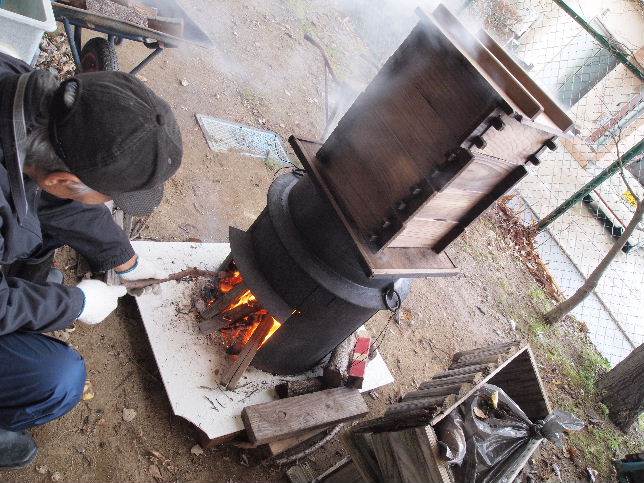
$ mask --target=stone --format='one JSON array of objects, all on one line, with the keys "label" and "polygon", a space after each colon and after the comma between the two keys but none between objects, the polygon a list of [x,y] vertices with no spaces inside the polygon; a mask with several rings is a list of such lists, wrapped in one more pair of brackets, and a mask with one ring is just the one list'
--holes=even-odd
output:
[{"label": "stone", "polygon": [[191,448],[190,452],[195,455],[202,455],[204,452],[200,445],[196,444]]},{"label": "stone", "polygon": [[134,409],[128,408],[124,408],[123,411],[123,420],[127,422],[130,422],[135,419],[136,415],[136,411]]}]

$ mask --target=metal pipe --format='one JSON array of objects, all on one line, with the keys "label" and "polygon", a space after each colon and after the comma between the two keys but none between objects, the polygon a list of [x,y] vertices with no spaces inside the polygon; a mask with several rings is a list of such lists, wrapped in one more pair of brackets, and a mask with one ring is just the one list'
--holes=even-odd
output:
[{"label": "metal pipe", "polygon": [[548,226],[564,213],[577,203],[584,197],[617,172],[638,159],[644,152],[644,138],[624,154],[610,165],[551,212],[539,221],[536,225],[536,230],[541,231]]},{"label": "metal pipe", "polygon": [[136,66],[130,71],[130,74],[134,75],[136,74],[151,61],[158,55],[163,51],[163,47],[159,46],[158,46],[145,58]]},{"label": "metal pipe", "polygon": [[73,59],[77,69],[77,73],[81,71],[81,65],[79,52],[76,45],[74,33],[72,30],[72,26],[67,18],[62,18],[64,28],[72,54]]},{"label": "metal pipe", "polygon": [[644,81],[644,74],[639,67],[632,63],[620,50],[615,47],[602,35],[596,30],[580,15],[563,0],[553,0],[560,7],[569,15],[585,30],[601,45],[607,49],[613,55],[642,81]]}]

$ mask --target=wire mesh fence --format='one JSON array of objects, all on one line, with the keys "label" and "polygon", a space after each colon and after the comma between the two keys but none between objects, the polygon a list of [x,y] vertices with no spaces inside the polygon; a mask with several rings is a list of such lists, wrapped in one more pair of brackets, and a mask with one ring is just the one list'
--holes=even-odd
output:
[{"label": "wire mesh fence", "polygon": [[[598,264],[631,220],[638,198],[643,199],[642,141],[644,134],[642,67],[640,61],[644,61],[644,5],[641,0],[570,1],[542,0],[476,0],[471,2],[458,2],[459,18],[474,29],[483,27],[496,38],[515,58],[568,112],[575,121],[573,137],[559,140],[559,150],[542,154],[542,161],[517,189],[513,207],[520,212],[525,223],[534,223],[544,217],[617,160],[629,159],[630,164],[587,193],[579,196],[577,202],[536,237],[540,253],[564,295],[571,296]],[[644,223],[640,223],[626,245],[607,270],[594,292],[572,313],[587,324],[590,338],[611,364],[616,364],[644,341]]]}]

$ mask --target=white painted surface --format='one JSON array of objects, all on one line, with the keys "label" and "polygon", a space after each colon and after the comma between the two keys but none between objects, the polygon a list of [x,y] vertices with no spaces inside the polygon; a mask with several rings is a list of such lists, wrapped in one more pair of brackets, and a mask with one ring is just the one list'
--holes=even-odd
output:
[{"label": "white painted surface", "polygon": [[[198,319],[192,308],[194,296],[198,294],[202,283],[191,281],[161,283],[155,293],[150,291],[137,298],[138,307],[169,399],[174,413],[186,419],[205,432],[211,439],[227,435],[243,429],[240,413],[243,407],[276,399],[274,386],[287,379],[303,379],[321,373],[320,368],[309,373],[293,377],[274,376],[250,367],[244,375],[235,391],[226,391],[219,384],[218,376],[230,364],[220,340],[201,334],[197,329]],[[191,267],[215,271],[230,252],[229,244],[223,243],[193,243],[136,241],[132,244],[139,255],[149,257],[171,272],[175,272]],[[373,389],[393,382],[393,378],[380,354],[368,365],[363,391]]]}]

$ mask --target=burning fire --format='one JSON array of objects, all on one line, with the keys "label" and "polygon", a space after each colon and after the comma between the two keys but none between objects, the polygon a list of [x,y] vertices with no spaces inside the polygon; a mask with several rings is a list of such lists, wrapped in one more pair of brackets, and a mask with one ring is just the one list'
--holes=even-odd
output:
[{"label": "burning fire", "polygon": [[[255,296],[249,288],[228,303],[229,304],[216,316],[229,323],[218,330],[229,354],[238,354],[249,341],[263,319],[269,314],[267,310],[260,306]],[[215,297],[208,301],[207,305],[211,306],[219,301],[223,297],[228,294],[239,285],[243,283],[243,278],[240,272],[234,266],[221,275],[217,286],[218,292]],[[271,316],[272,326],[259,347],[261,348],[282,325],[276,318]]]}]

